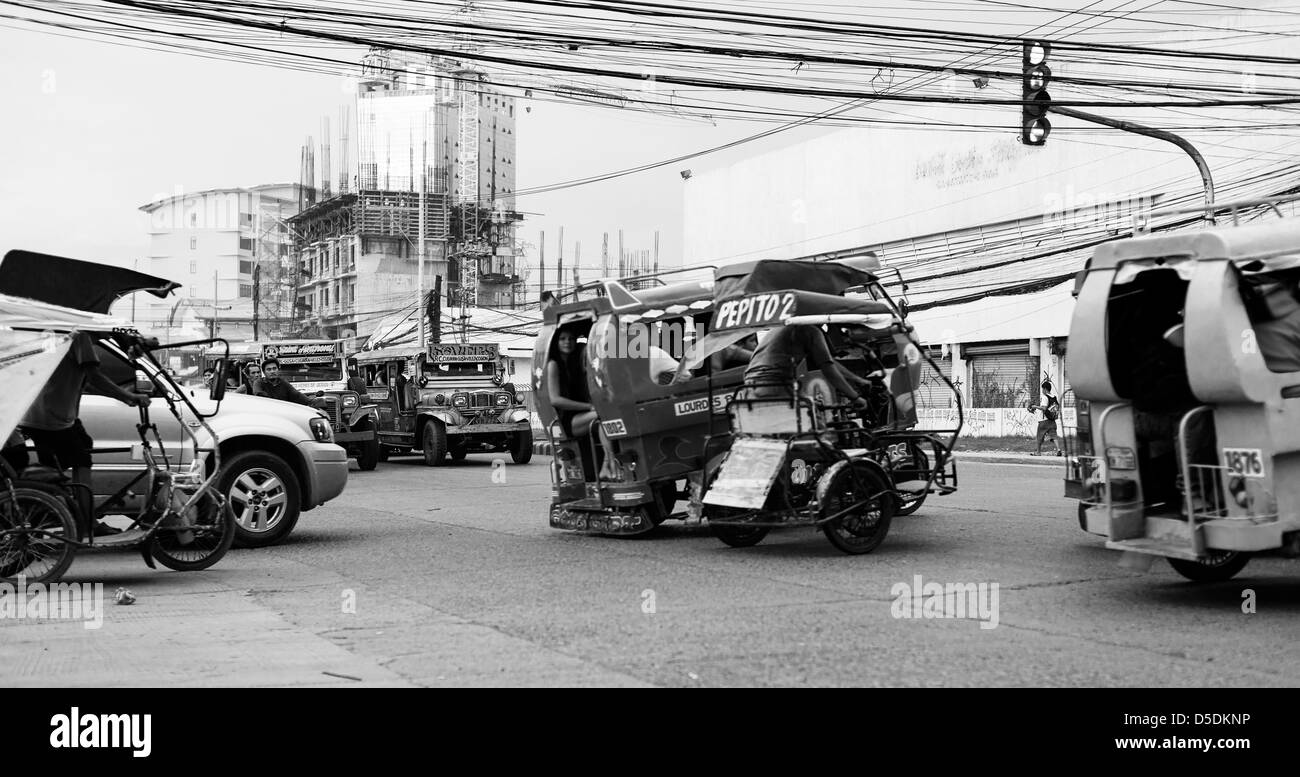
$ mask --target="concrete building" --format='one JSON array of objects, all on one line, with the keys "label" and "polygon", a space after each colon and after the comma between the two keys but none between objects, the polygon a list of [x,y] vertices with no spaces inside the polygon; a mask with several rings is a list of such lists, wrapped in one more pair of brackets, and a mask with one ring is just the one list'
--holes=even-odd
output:
[{"label": "concrete building", "polygon": [[332,337],[364,339],[385,316],[416,302],[421,280],[419,257],[423,248],[423,289],[431,292],[438,278],[449,303],[511,307],[519,279],[515,268],[514,209],[515,171],[515,101],[483,85],[480,72],[455,61],[373,50],[364,58],[356,105],[356,167],[346,166],[337,193],[314,202],[290,220],[294,229],[294,258],[298,269],[297,302],[299,314]]},{"label": "concrete building", "polygon": [[150,244],[146,257],[135,269],[180,283],[182,287],[166,302],[141,294],[134,314],[137,322],[159,332],[186,326],[187,313],[198,307],[214,311],[219,323],[222,311],[236,306],[252,308],[256,296],[261,335],[266,336],[292,327],[293,279],[288,221],[299,209],[300,187],[296,184],[271,184],[245,188],[224,188],[177,194],[140,207],[149,217]]}]

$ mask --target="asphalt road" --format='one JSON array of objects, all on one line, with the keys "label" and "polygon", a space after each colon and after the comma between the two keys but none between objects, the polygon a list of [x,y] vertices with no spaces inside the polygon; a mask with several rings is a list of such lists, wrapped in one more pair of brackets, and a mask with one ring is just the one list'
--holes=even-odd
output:
[{"label": "asphalt road", "polygon": [[[135,555],[79,557],[66,580],[103,583],[107,600],[101,629],[86,629],[77,621],[0,620],[0,685],[347,685],[966,686],[1300,686],[1295,623],[1300,611],[1300,561],[1259,556],[1232,582],[1190,585],[1161,560],[1146,573],[1123,569],[1101,539],[1078,530],[1072,503],[1063,500],[1057,467],[963,462],[958,493],[932,499],[914,516],[897,518],[884,544],[870,556],[844,556],[814,529],[775,532],[753,549],[727,548],[701,528],[670,524],[648,538],[616,539],[571,535],[547,527],[548,459],[495,468],[485,455],[433,470],[414,458],[394,459],[370,474],[353,471],[345,494],[304,516],[286,544],[267,549],[234,551],[208,572],[149,571]],[[904,618],[914,601],[895,588],[919,577],[926,583],[997,583],[996,618]],[[129,588],[138,600],[129,608],[111,602],[116,587]],[[1242,612],[1247,589],[1257,611]]]}]

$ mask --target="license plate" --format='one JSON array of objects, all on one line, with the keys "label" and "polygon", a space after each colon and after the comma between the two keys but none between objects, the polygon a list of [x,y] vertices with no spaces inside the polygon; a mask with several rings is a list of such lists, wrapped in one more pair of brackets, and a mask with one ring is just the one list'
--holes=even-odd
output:
[{"label": "license plate", "polygon": [[1224,466],[1230,471],[1240,476],[1252,478],[1265,478],[1265,470],[1261,449],[1229,448],[1223,448],[1223,454]]}]

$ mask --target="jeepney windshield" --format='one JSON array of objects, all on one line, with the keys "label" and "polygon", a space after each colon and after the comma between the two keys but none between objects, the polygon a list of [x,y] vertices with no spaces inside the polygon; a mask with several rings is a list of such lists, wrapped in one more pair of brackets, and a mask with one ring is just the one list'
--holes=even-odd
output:
[{"label": "jeepney windshield", "polygon": [[430,364],[426,363],[423,367],[423,373],[433,379],[451,377],[489,377],[495,374],[495,364],[490,362],[460,362],[458,363]]},{"label": "jeepney windshield", "polygon": [[336,361],[332,363],[286,364],[281,360],[280,365],[280,376],[292,383],[306,382],[335,381],[343,380],[343,370],[341,364]]}]

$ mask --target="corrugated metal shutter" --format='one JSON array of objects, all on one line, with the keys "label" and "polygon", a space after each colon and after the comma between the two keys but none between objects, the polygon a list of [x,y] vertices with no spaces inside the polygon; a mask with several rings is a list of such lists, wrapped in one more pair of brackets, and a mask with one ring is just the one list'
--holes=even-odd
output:
[{"label": "corrugated metal shutter", "polygon": [[[921,377],[921,385],[916,392],[917,406],[922,409],[944,409],[955,406],[955,397],[953,392],[942,380],[928,362],[923,362]],[[935,363],[946,377],[952,378],[952,361],[951,356],[940,359],[936,353],[933,357]]]},{"label": "corrugated metal shutter", "polygon": [[1032,384],[1037,381],[1027,349],[1020,353],[1009,353],[974,355],[967,352],[971,407],[978,408],[994,408],[1023,407],[1030,401]]}]

